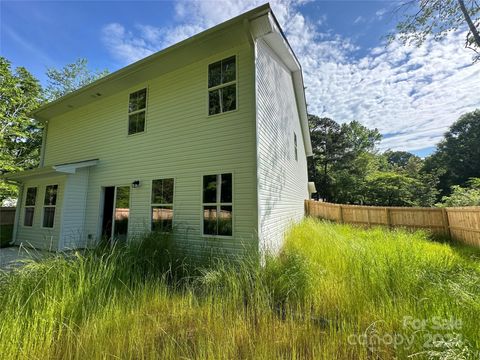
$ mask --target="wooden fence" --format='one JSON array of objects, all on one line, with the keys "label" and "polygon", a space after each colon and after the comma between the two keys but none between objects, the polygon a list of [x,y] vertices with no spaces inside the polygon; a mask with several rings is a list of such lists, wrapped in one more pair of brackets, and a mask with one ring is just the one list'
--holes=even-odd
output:
[{"label": "wooden fence", "polygon": [[445,235],[462,242],[480,247],[480,207],[435,208],[407,207],[384,207],[351,205],[335,204],[322,202],[311,200],[306,200],[305,205],[306,215],[346,223],[365,225],[381,225],[393,227],[403,227],[417,229],[428,229],[436,234]]},{"label": "wooden fence", "polygon": [[15,212],[16,208],[14,207],[0,207],[0,225],[13,225],[15,220]]}]

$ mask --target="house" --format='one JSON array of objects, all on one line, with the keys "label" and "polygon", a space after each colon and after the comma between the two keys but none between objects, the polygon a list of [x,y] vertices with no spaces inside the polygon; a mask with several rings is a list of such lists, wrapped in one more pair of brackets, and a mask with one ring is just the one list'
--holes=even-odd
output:
[{"label": "house", "polygon": [[125,241],[150,231],[168,232],[189,251],[200,252],[206,249],[238,254],[247,248],[277,250],[281,244],[285,229],[304,216],[304,200],[308,198],[307,157],[312,154],[301,68],[270,7],[266,4],[143,59],[38,109],[33,115],[45,128],[39,168],[7,175],[6,179],[18,183],[20,190],[13,241],[44,249],[61,250],[88,247],[103,238]]}]

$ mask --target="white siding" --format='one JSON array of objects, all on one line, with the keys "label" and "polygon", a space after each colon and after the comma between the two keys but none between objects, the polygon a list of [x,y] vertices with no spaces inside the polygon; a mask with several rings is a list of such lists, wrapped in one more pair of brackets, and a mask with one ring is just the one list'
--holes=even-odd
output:
[{"label": "white siding", "polygon": [[[308,198],[307,161],[291,73],[288,69],[263,40],[257,40],[256,45],[256,80],[257,132],[257,161],[259,225],[260,246],[262,250],[277,251],[283,242],[284,233],[293,222],[298,221],[304,216],[304,200]],[[294,158],[294,132],[297,138],[298,161]]]},{"label": "white siding", "polygon": [[[58,244],[61,232],[62,210],[63,199],[65,191],[65,184],[66,176],[56,176],[45,178],[33,178],[25,182],[21,202],[19,205],[19,220],[16,238],[16,244],[25,246],[54,251],[58,250]],[[53,228],[42,228],[44,198],[46,186],[58,184],[57,199],[55,213],[54,224]],[[24,209],[26,195],[28,187],[37,187],[37,195],[34,213],[33,226],[24,226],[25,208]]]},{"label": "white siding", "polygon": [[[140,234],[150,229],[150,214],[151,180],[169,177],[175,177],[174,223],[180,241],[184,241],[190,252],[213,251],[242,252],[246,246],[258,247],[257,232],[255,149],[254,51],[247,42],[201,61],[166,74],[85,106],[71,111],[49,121],[45,150],[45,166],[97,158],[98,164],[90,168],[85,219],[85,234],[97,239],[100,232],[100,216],[102,187],[129,185],[135,180],[140,180],[140,188],[131,188],[129,234]],[[230,238],[207,238],[201,236],[202,212],[202,175],[232,172],[234,180],[233,199],[234,222],[233,227],[234,236]],[[237,55],[238,102],[236,111],[207,117],[207,84],[208,64],[230,56]],[[146,129],[145,133],[127,136],[127,114],[129,93],[147,86],[148,90]]]},{"label": "white siding", "polygon": [[59,246],[60,250],[86,247],[86,235],[84,229],[86,204],[89,172],[89,168],[77,169],[75,174],[68,175],[65,185],[63,208],[62,217],[63,221],[62,226],[61,240]]}]

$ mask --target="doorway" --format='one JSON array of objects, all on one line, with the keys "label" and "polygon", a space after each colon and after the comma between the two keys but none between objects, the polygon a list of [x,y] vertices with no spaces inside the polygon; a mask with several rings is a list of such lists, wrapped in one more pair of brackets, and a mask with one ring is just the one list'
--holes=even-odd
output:
[{"label": "doorway", "polygon": [[126,242],[128,233],[129,214],[130,188],[129,186],[113,186],[109,187],[104,187],[104,194],[102,226],[102,240],[108,243],[112,243],[112,240],[122,242]]},{"label": "doorway", "polygon": [[113,222],[112,224],[113,216],[114,203],[115,195],[115,187],[105,187],[104,190],[103,214],[102,221],[102,240],[110,240],[112,236],[112,230]]}]

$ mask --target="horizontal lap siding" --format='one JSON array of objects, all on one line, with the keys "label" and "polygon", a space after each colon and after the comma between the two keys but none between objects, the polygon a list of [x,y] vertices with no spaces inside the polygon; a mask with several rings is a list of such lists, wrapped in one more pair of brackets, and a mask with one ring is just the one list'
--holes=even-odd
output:
[{"label": "horizontal lap siding", "polygon": [[[46,165],[86,159],[98,158],[100,163],[90,169],[86,217],[86,234],[98,235],[101,186],[129,185],[135,180],[140,180],[140,188],[131,189],[129,230],[132,235],[138,235],[150,228],[150,196],[152,179],[175,177],[174,221],[177,232],[183,239],[187,239],[188,247],[194,251],[214,246],[237,252],[243,249],[242,240],[251,245],[257,246],[256,234],[255,131],[253,68],[253,50],[246,44],[154,79],[147,83],[127,90],[54,119],[49,124],[45,161]],[[202,175],[226,172],[234,172],[234,239],[213,239],[202,238],[200,232],[202,210],[201,205]],[[207,117],[207,74],[208,64],[233,54],[237,54],[238,70],[238,111],[211,117]],[[146,127],[146,133],[127,136],[128,93],[148,86],[148,101]]]},{"label": "horizontal lap siding", "polygon": [[[60,236],[61,228],[62,208],[66,176],[58,176],[45,179],[38,178],[27,181],[24,185],[23,198],[20,207],[20,216],[17,231],[16,244],[21,244],[26,246],[55,251],[58,249],[58,241]],[[54,224],[54,228],[42,228],[43,212],[44,201],[46,186],[58,184],[57,200],[56,204]],[[34,213],[33,225],[30,227],[24,226],[25,210],[25,198],[28,187],[37,187],[37,192],[36,203]]]},{"label": "horizontal lap siding", "polygon": [[[293,85],[291,73],[264,42],[260,39],[257,43],[256,68],[257,116],[258,175],[259,221],[261,245],[264,249],[276,251],[282,244],[284,233],[292,223],[304,217],[304,200],[308,198],[307,164],[302,134]],[[294,159],[294,131],[297,137],[298,161]]]}]

